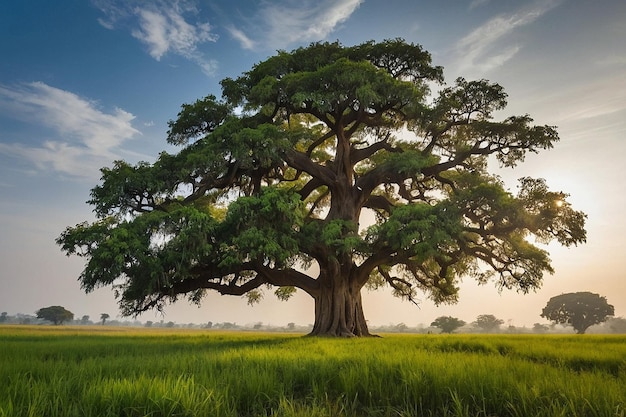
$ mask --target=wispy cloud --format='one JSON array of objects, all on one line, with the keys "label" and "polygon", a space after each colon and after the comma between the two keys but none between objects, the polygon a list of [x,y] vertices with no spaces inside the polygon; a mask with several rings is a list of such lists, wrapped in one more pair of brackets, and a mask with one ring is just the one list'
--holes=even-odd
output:
[{"label": "wispy cloud", "polygon": [[475,72],[485,73],[501,66],[517,54],[521,48],[520,44],[507,45],[503,42],[508,36],[518,29],[534,22],[542,16],[562,3],[562,0],[537,0],[532,5],[508,14],[501,14],[491,19],[471,32],[457,43],[455,47],[455,54],[457,58],[456,65],[460,73]]},{"label": "wispy cloud", "polygon": [[130,113],[118,108],[109,113],[104,112],[98,108],[95,102],[83,98],[73,93],[53,87],[41,82],[35,82],[16,86],[0,86],[0,109],[10,116],[44,128],[43,131],[49,130],[51,139],[44,139],[35,144],[13,143],[0,143],[0,153],[24,159],[33,164],[40,170],[51,170],[72,176],[93,178],[98,175],[98,169],[114,160],[119,158],[120,148],[122,144],[140,134],[131,124],[135,116]]},{"label": "wispy cloud", "polygon": [[251,50],[255,48],[255,42],[251,39],[242,31],[233,26],[228,26],[227,29],[230,33],[232,37],[240,43],[242,48]]},{"label": "wispy cloud", "polygon": [[99,0],[94,4],[107,16],[98,20],[100,24],[109,29],[115,29],[120,22],[131,21],[131,35],[146,46],[149,54],[158,61],[164,56],[170,53],[181,56],[197,64],[208,75],[214,75],[217,65],[217,61],[206,58],[198,47],[204,43],[217,41],[218,37],[208,21],[197,20],[198,11],[194,3],[183,0],[170,2],[164,1],[137,1],[121,2],[117,0]]},{"label": "wispy cloud", "polygon": [[590,80],[571,87],[562,89],[559,93],[551,95],[545,95],[544,102],[547,109],[551,109],[558,114],[557,122],[560,124],[574,121],[588,123],[588,119],[595,119],[617,114],[626,114],[626,83],[621,72],[617,72],[612,75],[606,75],[600,79]]},{"label": "wispy cloud", "polygon": [[470,3],[469,8],[470,10],[475,8],[483,6],[489,3],[490,0],[472,0]]},{"label": "wispy cloud", "polygon": [[263,2],[255,17],[250,22],[245,31],[254,33],[259,42],[251,42],[251,35],[247,35],[243,30],[234,27],[230,29],[231,35],[240,42],[243,48],[249,49],[259,44],[266,48],[277,49],[299,42],[316,41],[323,40],[341,24],[349,18],[364,0],[298,0],[284,0],[276,2]]},{"label": "wispy cloud", "polygon": [[602,59],[597,62],[597,65],[604,67],[622,67],[626,66],[626,55],[611,54]]}]

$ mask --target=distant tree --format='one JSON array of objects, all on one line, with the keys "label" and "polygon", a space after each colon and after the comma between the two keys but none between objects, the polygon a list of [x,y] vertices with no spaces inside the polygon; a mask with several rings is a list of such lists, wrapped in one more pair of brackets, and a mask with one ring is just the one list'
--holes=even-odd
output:
[{"label": "distant tree", "polygon": [[503,320],[497,318],[493,315],[479,315],[474,323],[476,327],[486,332],[492,332],[497,331],[504,322]]},{"label": "distant tree", "polygon": [[440,316],[434,320],[431,324],[432,327],[436,327],[441,329],[442,333],[452,333],[457,329],[465,325],[466,322],[457,318],[450,316]]},{"label": "distant tree", "polygon": [[291,322],[287,325],[288,330],[290,330],[290,331],[295,329],[295,323]]},{"label": "distant tree", "polygon": [[620,317],[613,317],[615,318],[611,318],[607,319],[606,323],[605,323],[612,333],[626,333],[626,318]]},{"label": "distant tree", "polygon": [[6,312],[2,312],[0,315],[0,323],[3,323],[7,321],[8,319],[8,313]]},{"label": "distant tree", "polygon": [[81,324],[85,325],[89,323],[90,316],[88,315],[83,315],[80,321]]},{"label": "distant tree", "polygon": [[[494,119],[507,104],[507,95],[502,86],[485,80],[456,79],[431,96],[429,87],[443,84],[443,68],[431,64],[431,55],[420,46],[397,39],[347,47],[337,43],[316,43],[289,52],[281,51],[234,79],[222,79],[222,99],[210,95],[183,106],[177,118],[169,123],[168,143],[182,147],[175,153],[162,152],[154,163],[117,161],[102,170],[102,182],[90,192],[97,220],[67,228],[56,241],[65,253],[86,257],[85,268],[78,279],[85,290],[114,285],[123,315],[136,315],[183,298],[199,304],[210,290],[233,296],[246,295],[251,304],[262,299],[264,290],[272,288],[279,299],[286,300],[299,289],[314,299],[315,322],[311,334],[331,336],[369,336],[361,290],[387,288],[396,296],[414,302],[421,292],[437,304],[457,302],[461,277],[468,277],[525,293],[541,286],[544,274],[553,270],[547,251],[531,243],[531,234],[543,243],[553,240],[568,246],[586,241],[585,216],[566,201],[567,193],[550,190],[542,178],[521,178],[517,194],[512,194],[490,170],[492,160],[513,168],[529,154],[552,148],[559,138],[553,126],[536,125],[528,114]],[[374,224],[363,223],[366,213]]]},{"label": "distant tree", "polygon": [[36,320],[36,316],[27,315],[19,313],[17,313],[16,317],[16,321],[20,324],[29,324],[34,321],[35,318]]},{"label": "distant tree", "polygon": [[171,328],[175,327],[175,323],[172,321],[168,321],[170,322],[167,322],[165,326],[169,328]]},{"label": "distant tree", "polygon": [[153,323],[152,321],[146,321],[145,326],[146,327],[152,327]]},{"label": "distant tree", "polygon": [[509,333],[519,333],[521,330],[519,328],[514,325],[508,325],[507,330],[505,330]]},{"label": "distant tree", "polygon": [[549,330],[549,326],[545,324],[538,323],[534,323],[533,328],[533,332],[538,333],[544,333],[548,331]]},{"label": "distant tree", "polygon": [[51,307],[40,308],[36,313],[37,318],[46,320],[51,322],[55,325],[59,325],[66,321],[71,321],[75,315],[61,306],[49,306]]},{"label": "distant tree", "polygon": [[408,330],[408,326],[404,323],[401,322],[401,323],[396,324],[393,328],[394,331],[397,332],[405,332]]},{"label": "distant tree", "polygon": [[211,321],[209,321],[204,327],[208,329],[211,329],[213,326],[213,322]]},{"label": "distant tree", "polygon": [[587,329],[591,326],[606,321],[608,317],[614,315],[614,306],[608,304],[606,298],[594,293],[588,292],[578,292],[562,294],[551,298],[541,312],[541,316],[555,323],[571,325],[578,334],[584,334]]},{"label": "distant tree", "polygon": [[104,325],[106,320],[110,318],[109,314],[105,313],[101,313],[100,318],[102,325]]}]

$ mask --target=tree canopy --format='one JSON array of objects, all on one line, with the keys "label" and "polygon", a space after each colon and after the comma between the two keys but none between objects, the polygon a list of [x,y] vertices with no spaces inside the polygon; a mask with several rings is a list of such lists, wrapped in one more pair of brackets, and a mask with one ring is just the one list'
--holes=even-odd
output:
[{"label": "tree canopy", "polygon": [[583,334],[590,326],[604,322],[608,317],[614,315],[614,306],[609,304],[606,299],[598,294],[587,292],[577,292],[573,293],[567,293],[552,297],[542,311],[541,316],[555,323],[571,325],[578,334]]},{"label": "tree canopy", "polygon": [[[531,243],[532,235],[540,242],[555,240],[567,246],[585,242],[585,215],[569,206],[566,193],[550,190],[543,179],[521,178],[516,195],[506,189],[500,179],[487,171],[489,157],[508,167],[515,167],[528,154],[551,148],[559,138],[553,126],[536,126],[529,115],[511,116],[495,122],[494,113],[505,108],[508,97],[500,85],[483,80],[456,79],[451,85],[443,84],[443,68],[432,65],[430,54],[420,46],[397,39],[348,47],[335,43],[315,43],[290,52],[280,51],[235,79],[223,79],[221,99],[211,94],[191,104],[184,104],[176,119],[169,122],[168,142],[182,147],[177,154],[161,153],[155,163],[130,164],[121,160],[102,170],[102,182],[90,191],[97,220],[67,228],[56,241],[64,252],[86,257],[87,263],[79,279],[86,292],[101,286],[113,286],[123,314],[132,315],[154,308],[159,309],[183,296],[199,304],[208,290],[245,297],[254,304],[271,288],[279,299],[286,300],[298,289],[315,298],[314,334],[368,336],[360,290],[390,287],[396,296],[416,303],[422,293],[437,304],[457,302],[459,279],[470,276],[482,283],[493,280],[498,287],[527,292],[540,287],[545,272],[553,272],[547,251]],[[431,94],[431,86],[441,86],[438,94]]]},{"label": "tree canopy", "polygon": [[455,317],[449,316],[440,316],[435,319],[431,324],[431,326],[436,327],[440,329],[442,333],[452,333],[459,328],[460,328],[466,324],[466,322]]},{"label": "tree canopy", "polygon": [[498,319],[496,316],[489,314],[482,314],[484,315],[479,315],[474,323],[476,327],[484,331],[489,332],[497,331],[504,322],[502,319]]},{"label": "tree canopy", "polygon": [[74,319],[74,314],[61,306],[50,306],[43,308],[39,309],[36,313],[37,318],[43,319],[51,322],[55,325],[59,325],[66,321],[70,321]]}]

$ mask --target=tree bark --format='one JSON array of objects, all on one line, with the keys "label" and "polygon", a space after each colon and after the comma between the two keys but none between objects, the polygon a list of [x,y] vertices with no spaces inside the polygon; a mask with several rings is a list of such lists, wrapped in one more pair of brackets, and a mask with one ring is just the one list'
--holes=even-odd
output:
[{"label": "tree bark", "polygon": [[373,336],[369,332],[362,307],[361,291],[361,286],[355,285],[350,285],[345,277],[338,275],[325,280],[327,285],[322,285],[318,294],[314,297],[315,301],[315,321],[311,336],[351,337]]}]

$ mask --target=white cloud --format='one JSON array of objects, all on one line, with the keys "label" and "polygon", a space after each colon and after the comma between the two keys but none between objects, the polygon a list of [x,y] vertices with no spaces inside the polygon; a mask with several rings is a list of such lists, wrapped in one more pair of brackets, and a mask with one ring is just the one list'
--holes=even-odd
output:
[{"label": "white cloud", "polygon": [[199,13],[193,2],[181,0],[171,2],[163,1],[137,1],[125,3],[102,0],[95,4],[106,14],[107,19],[98,19],[99,23],[109,29],[113,29],[120,20],[133,20],[133,25],[138,25],[131,30],[131,35],[147,46],[149,55],[158,61],[164,56],[169,53],[181,56],[195,63],[208,75],[214,75],[217,65],[216,61],[205,57],[198,48],[204,43],[217,41],[218,37],[212,30],[212,26],[206,21],[193,21]]},{"label": "white cloud", "polygon": [[116,27],[114,25],[110,20],[106,20],[102,18],[98,18],[97,20],[100,25],[101,25],[107,29],[112,30]]},{"label": "white cloud", "polygon": [[129,16],[130,12],[128,9],[128,2],[118,4],[113,0],[91,0],[91,3],[106,15],[97,19],[100,24],[107,29],[114,30],[119,20],[123,20]]},{"label": "white cloud", "polygon": [[255,42],[251,39],[242,31],[238,29],[233,26],[226,27],[230,33],[232,37],[240,43],[242,48],[252,50],[255,46]]},{"label": "white cloud", "polygon": [[347,20],[364,0],[325,0],[321,1],[311,0],[284,0],[279,2],[272,2],[266,1],[262,3],[257,15],[250,22],[249,31],[255,33],[260,41],[255,42],[251,41],[251,37],[242,31],[234,28],[229,29],[232,36],[240,42],[243,48],[249,49],[256,45],[261,44],[266,48],[279,49],[298,42],[319,41],[324,39],[342,23]]},{"label": "white cloud", "polygon": [[188,57],[191,61],[197,64],[206,75],[211,76],[215,75],[218,65],[218,61],[211,59],[206,59],[200,55]]},{"label": "white cloud", "polygon": [[49,131],[55,139],[40,140],[39,144],[28,145],[21,143],[0,143],[0,152],[24,159],[34,164],[41,170],[50,170],[75,176],[92,178],[98,175],[99,168],[115,159],[119,159],[120,148],[122,144],[141,133],[130,124],[135,116],[117,107],[112,113],[106,113],[99,109],[94,102],[84,99],[73,93],[53,87],[41,82],[34,82],[28,84],[10,87],[0,86],[0,108],[11,116],[34,125],[44,127],[43,132]]},{"label": "white cloud", "polygon": [[[218,37],[213,28],[206,20],[202,20],[196,6],[199,0],[90,0],[106,15],[97,21],[107,29],[114,29],[123,22],[126,26],[130,25],[130,34],[145,45],[149,54],[158,61],[169,54],[179,55],[199,65],[206,74],[213,75],[217,67],[217,61],[206,58],[200,50],[201,45],[210,42],[216,42]],[[275,1],[263,0],[252,10],[252,15],[245,19],[245,25],[225,25],[224,29],[245,49],[252,49],[261,46],[265,49],[281,49],[295,43],[323,40],[341,24],[349,18],[364,0],[283,0]]]},{"label": "white cloud", "polygon": [[517,29],[532,23],[551,10],[558,6],[563,0],[537,0],[530,6],[509,14],[501,14],[491,19],[481,26],[475,29],[456,44],[455,51],[457,58],[458,73],[465,73],[474,71],[484,73],[501,66],[517,54],[521,47],[520,45],[504,46],[499,43]]},{"label": "white cloud", "polygon": [[170,48],[170,40],[168,37],[168,31],[176,32],[176,28],[172,26],[170,30],[168,27],[170,25],[166,17],[160,13],[154,11],[137,9],[137,14],[139,17],[139,24],[141,29],[133,30],[132,36],[138,39],[148,45],[150,55],[158,61]]},{"label": "white cloud", "polygon": [[132,35],[146,44],[152,57],[158,60],[166,53],[170,51],[188,58],[194,56],[197,52],[197,45],[209,41],[213,42],[217,40],[217,35],[211,33],[211,26],[207,23],[191,24],[186,21],[179,9],[163,5],[163,7],[136,8],[135,12],[139,19],[139,29],[133,31]]}]

